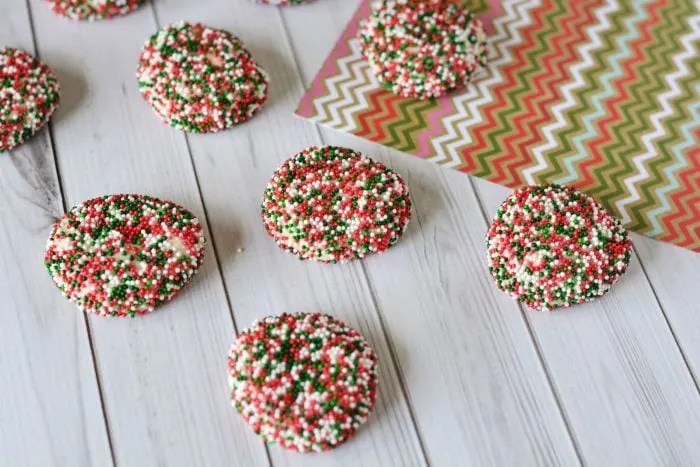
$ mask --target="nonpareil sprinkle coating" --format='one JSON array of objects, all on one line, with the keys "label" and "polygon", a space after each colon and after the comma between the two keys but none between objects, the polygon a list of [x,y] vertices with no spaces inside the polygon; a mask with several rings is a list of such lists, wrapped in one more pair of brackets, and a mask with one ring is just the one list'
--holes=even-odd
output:
[{"label": "nonpareil sprinkle coating", "polygon": [[229,353],[228,365],[232,404],[243,418],[264,441],[278,444],[285,448],[302,452],[330,450],[348,440],[371,413],[376,400],[378,372],[377,357],[367,341],[356,331],[343,322],[321,313],[299,313],[268,317],[254,323],[252,327],[240,333]]},{"label": "nonpareil sprinkle coating", "polygon": [[226,31],[210,28],[200,23],[179,22],[165,27],[151,36],[144,46],[140,56],[137,72],[140,93],[162,120],[175,128],[189,132],[206,133],[221,131],[240,124],[250,119],[261,109],[267,98],[269,81],[267,74],[253,59],[239,38]]},{"label": "nonpareil sprinkle coating", "polygon": [[400,176],[382,164],[350,149],[332,146],[307,148],[284,162],[274,174],[265,191],[262,206],[262,216],[266,230],[279,246],[303,259],[310,259],[325,262],[345,262],[371,254],[384,252],[395,244],[403,234],[409,222],[411,214],[411,203],[407,185]]},{"label": "nonpareil sprinkle coating", "polygon": [[482,23],[469,12],[452,0],[385,0],[375,5],[369,18],[362,23],[359,33],[361,50],[378,80],[387,89],[398,95],[409,98],[427,99],[439,97],[469,82],[475,72],[487,64],[486,36]]},{"label": "nonpareil sprinkle coating", "polygon": [[59,104],[59,84],[54,72],[38,59],[25,51],[11,48],[0,48],[0,152],[8,151],[19,145],[38,131],[49,119]]},{"label": "nonpareil sprinkle coating", "polygon": [[137,316],[153,311],[155,307],[172,299],[181,288],[185,286],[202,265],[205,241],[200,223],[192,213],[173,203],[142,195],[120,194],[91,199],[73,208],[54,225],[46,247],[45,264],[55,284],[65,296],[83,311],[105,316]]},{"label": "nonpareil sprinkle coating", "polygon": [[520,188],[506,199],[499,209],[487,235],[487,252],[490,271],[498,287],[533,309],[550,310],[592,300],[605,294],[626,270],[631,258],[632,244],[620,221],[611,215],[590,196],[574,189],[557,185],[544,185]]},{"label": "nonpareil sprinkle coating", "polygon": [[56,14],[76,20],[84,20],[91,21],[108,19],[130,13],[145,3],[145,0],[46,0],[50,7]]}]

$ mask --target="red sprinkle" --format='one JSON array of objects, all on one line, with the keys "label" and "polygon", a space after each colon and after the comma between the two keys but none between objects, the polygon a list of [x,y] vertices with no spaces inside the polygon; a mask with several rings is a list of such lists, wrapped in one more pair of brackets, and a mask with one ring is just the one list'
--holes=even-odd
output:
[{"label": "red sprinkle", "polygon": [[17,146],[34,134],[46,123],[59,104],[59,84],[54,72],[39,60],[27,52],[11,48],[0,48],[0,152],[5,152]]},{"label": "red sprinkle", "polygon": [[242,332],[231,348],[228,365],[232,404],[244,419],[266,442],[277,443],[286,448],[302,452],[330,450],[349,439],[360,425],[366,421],[376,401],[377,381],[377,357],[367,341],[347,324],[321,313],[299,313],[268,317],[254,323],[251,328]]},{"label": "red sprinkle", "polygon": [[157,305],[169,301],[193,276],[202,264],[205,241],[200,223],[192,213],[173,203],[142,195],[112,195],[89,200],[73,208],[54,225],[46,247],[45,264],[56,285],[66,297],[84,311],[105,316],[135,316],[151,312]]},{"label": "red sprinkle", "polygon": [[310,259],[325,262],[344,262],[370,254],[383,252],[395,244],[403,234],[410,220],[411,206],[408,188],[401,177],[383,165],[350,149],[331,146],[307,148],[286,161],[274,174],[265,191],[262,207],[263,221],[268,234],[274,238],[280,247],[304,259]]}]

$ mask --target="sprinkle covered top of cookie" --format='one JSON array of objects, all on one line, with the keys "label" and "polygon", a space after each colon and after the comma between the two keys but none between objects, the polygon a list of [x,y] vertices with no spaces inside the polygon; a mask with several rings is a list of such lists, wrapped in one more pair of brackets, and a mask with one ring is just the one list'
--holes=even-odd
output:
[{"label": "sprinkle covered top of cookie", "polygon": [[199,221],[192,213],[173,203],[142,195],[123,194],[106,196],[89,200],[73,208],[54,225],[46,247],[45,264],[57,287],[83,311],[106,316],[135,316],[150,312],[159,304],[169,301],[191,278],[202,264],[205,241]]},{"label": "sprinkle covered top of cookie", "polygon": [[275,173],[266,188],[262,205],[262,216],[267,233],[277,241],[278,245],[303,259],[310,259],[326,262],[342,262],[385,251],[397,242],[407,227],[411,213],[411,204],[407,186],[401,177],[383,165],[350,149],[332,146],[307,148],[286,161]]},{"label": "sprinkle covered top of cookie", "polygon": [[376,77],[387,89],[400,96],[423,99],[439,97],[469,82],[473,74],[487,63],[486,35],[482,23],[464,8],[451,0],[385,0],[375,5],[369,18],[362,23],[359,33],[362,53],[367,58]]},{"label": "sprinkle covered top of cookie", "polygon": [[377,381],[377,357],[367,341],[347,324],[321,313],[299,313],[268,317],[254,323],[252,327],[242,332],[236,340],[229,353],[229,377],[232,388],[231,396],[233,405],[249,425],[267,442],[277,443],[286,448],[303,452],[328,450],[339,445],[351,437],[359,426],[366,421],[376,401]]},{"label": "sprinkle covered top of cookie", "polygon": [[626,270],[631,258],[632,244],[621,222],[610,214],[588,195],[574,189],[558,185],[528,186],[517,190],[505,200],[487,234],[487,252],[490,271],[498,287],[533,309],[550,310],[592,300],[606,293]]}]

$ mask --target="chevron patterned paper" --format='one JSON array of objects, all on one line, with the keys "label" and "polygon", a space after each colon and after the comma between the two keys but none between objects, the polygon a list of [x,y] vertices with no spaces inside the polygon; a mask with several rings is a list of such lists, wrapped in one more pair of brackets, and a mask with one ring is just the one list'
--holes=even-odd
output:
[{"label": "chevron patterned paper", "polygon": [[568,184],[590,193],[620,218],[629,229],[700,252],[700,0],[477,0],[467,3],[484,21],[490,37],[490,65],[466,90],[438,100],[422,101],[401,98],[381,89],[360,53],[356,35],[359,21],[369,16],[369,0],[363,3],[298,106],[297,114],[313,121],[509,187],[548,182]]}]

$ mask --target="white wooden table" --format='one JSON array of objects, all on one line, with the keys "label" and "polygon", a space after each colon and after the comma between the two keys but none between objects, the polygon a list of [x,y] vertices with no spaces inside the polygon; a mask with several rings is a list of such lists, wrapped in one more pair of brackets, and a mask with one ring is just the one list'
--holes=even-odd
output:
[{"label": "white wooden table", "polygon": [[[0,158],[0,465],[5,466],[393,466],[691,466],[700,464],[700,303],[700,255],[634,235],[635,252],[629,272],[607,297],[569,312],[546,314],[523,309],[493,286],[486,270],[484,236],[488,219],[508,190],[338,133],[321,130],[293,116],[293,108],[357,5],[357,0],[320,0],[307,6],[280,9],[255,5],[246,0],[157,0],[129,17],[91,25],[55,17],[41,0],[0,0],[0,44],[34,51],[60,75],[63,102],[51,125],[19,149]],[[287,311],[328,311],[362,331],[374,345],[381,362],[380,396],[374,413],[352,441],[328,454],[302,455],[263,445],[229,405],[225,358],[235,329],[247,327],[255,318]],[[205,220],[209,245],[205,268],[176,300],[149,316],[136,319],[86,318],[56,291],[41,263],[50,225],[67,208],[89,197],[122,192],[146,193],[181,203]],[[415,205],[414,218],[405,238],[387,254],[346,265],[329,266],[300,261],[282,252],[263,233],[258,209],[265,183],[280,162],[305,146],[324,143],[349,145],[386,162],[408,179]],[[270,99],[261,115],[237,129],[214,135],[186,135],[162,125],[139,96],[134,73],[141,45],[158,26],[181,19],[201,21],[239,34],[274,79]]]}]

